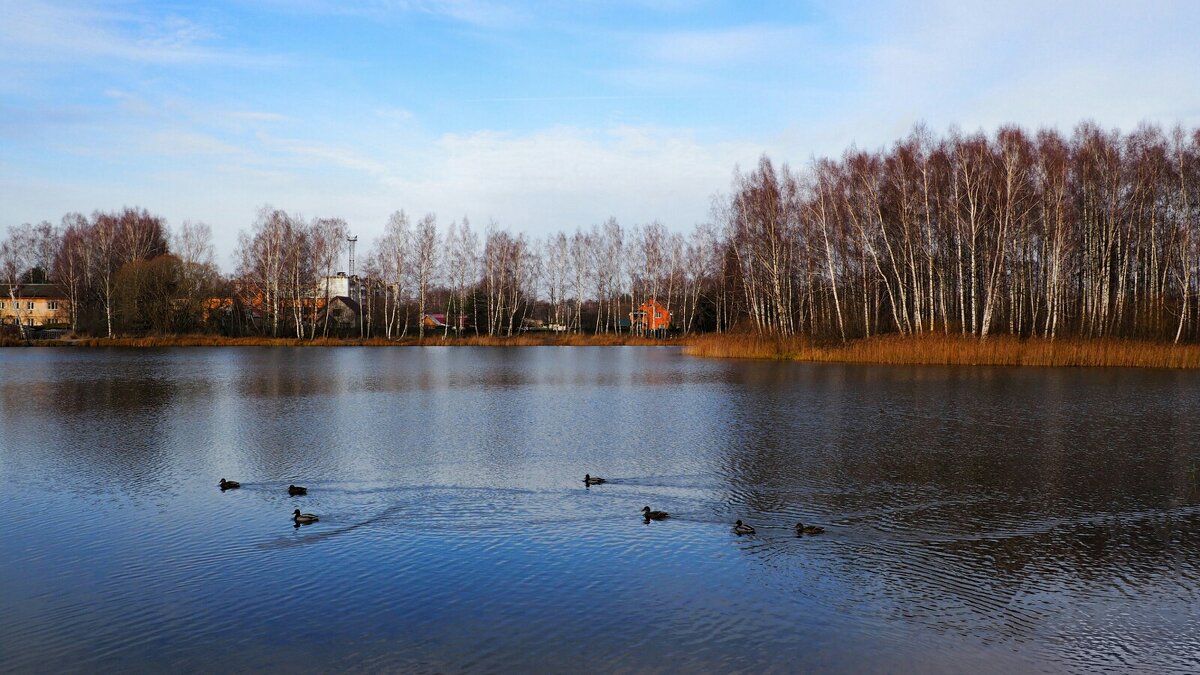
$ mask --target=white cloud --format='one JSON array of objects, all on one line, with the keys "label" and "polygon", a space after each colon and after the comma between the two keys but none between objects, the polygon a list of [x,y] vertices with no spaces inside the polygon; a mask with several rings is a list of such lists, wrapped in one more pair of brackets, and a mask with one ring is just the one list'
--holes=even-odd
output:
[{"label": "white cloud", "polygon": [[146,136],[141,146],[143,152],[148,154],[190,158],[203,157],[237,157],[246,159],[250,156],[242,147],[219,139],[210,135],[186,130],[167,130],[152,133]]},{"label": "white cloud", "polygon": [[793,26],[746,25],[713,30],[675,31],[645,36],[643,48],[649,58],[656,61],[681,64],[734,67],[749,63],[769,61],[795,54],[814,42],[815,36],[813,29]]},{"label": "white cloud", "polygon": [[859,110],[866,112],[862,125],[899,115],[924,119],[941,128],[955,123],[969,129],[981,126],[989,129],[1006,122],[1029,126],[1058,125],[1069,128],[1082,119],[1093,118],[1103,124],[1129,128],[1144,120],[1164,122],[1197,121],[1194,112],[1200,100],[1195,64],[1200,62],[1200,43],[1190,34],[1200,18],[1200,6],[1193,3],[1015,2],[981,4],[944,1],[924,4],[920,8],[878,12],[855,12],[843,17],[846,24],[856,24],[870,37],[869,46],[855,57],[863,77],[857,97]]},{"label": "white cloud", "polygon": [[489,0],[260,0],[259,4],[281,11],[335,15],[356,16],[378,20],[385,20],[391,17],[415,14],[444,17],[456,21],[482,27],[495,27],[510,26],[524,21],[526,17],[524,12],[506,3]]},{"label": "white cloud", "polygon": [[0,63],[52,62],[77,65],[90,59],[177,64],[197,63],[247,65],[262,65],[280,62],[277,58],[253,54],[240,50],[226,50],[213,45],[220,37],[206,27],[179,16],[152,17],[147,12],[132,12],[100,5],[62,2],[0,0]]},{"label": "white cloud", "polygon": [[701,143],[687,130],[635,127],[592,129],[562,127],[521,134],[490,132],[441,136],[418,177],[394,177],[386,181],[417,213],[430,210],[445,214],[467,213],[476,220],[490,218],[533,234],[597,223],[612,214],[629,224],[657,220],[682,229],[706,218],[710,195],[727,188],[734,164],[755,161],[763,147],[750,143]]},{"label": "white cloud", "polygon": [[264,111],[232,111],[225,114],[229,119],[238,121],[261,122],[283,122],[289,120],[288,116],[277,113]]},{"label": "white cloud", "polygon": [[[82,4],[0,1],[0,91],[25,87],[3,77],[101,61],[119,61],[138,76],[96,80],[106,99],[60,106],[53,93],[12,97],[0,111],[8,164],[0,169],[10,219],[53,219],[65,211],[143,204],[177,223],[186,218],[212,223],[224,253],[263,202],[310,215],[341,215],[370,241],[394,208],[504,224],[534,234],[595,223],[613,214],[628,225],[657,219],[680,229],[706,218],[711,193],[727,190],[734,165],[751,166],[765,150],[777,161],[803,165],[812,156],[837,156],[852,143],[871,149],[891,143],[923,119],[936,134],[953,125],[990,130],[1003,123],[1070,128],[1085,117],[1128,130],[1143,120],[1200,125],[1200,43],[1191,34],[1200,5],[1018,2],[832,5],[811,25],[748,23],[707,29],[646,32],[633,28],[550,25],[546,30],[577,31],[598,56],[580,64],[582,84],[599,72],[614,86],[595,92],[545,81],[546,96],[526,95],[529,82],[513,82],[511,96],[486,100],[519,102],[548,122],[533,130],[513,131],[496,116],[452,116],[461,126],[450,132],[428,113],[422,90],[360,96],[331,82],[311,82],[335,95],[317,107],[220,90],[206,100],[173,100],[195,91],[140,78],[142,62],[187,65],[185,75],[199,65],[241,62],[245,52],[225,48],[221,36],[196,21],[143,17]],[[423,14],[476,25],[529,19],[492,2],[312,1],[298,11],[370,14],[368,18]],[[572,125],[554,125],[554,102],[591,100],[600,113],[572,118]]]},{"label": "white cloud", "polygon": [[257,135],[265,149],[280,150],[287,156],[282,159],[285,165],[290,161],[299,160],[309,167],[320,168],[329,165],[374,175],[384,174],[385,165],[368,157],[365,153],[349,148],[311,140],[288,138],[277,138],[261,132]]}]

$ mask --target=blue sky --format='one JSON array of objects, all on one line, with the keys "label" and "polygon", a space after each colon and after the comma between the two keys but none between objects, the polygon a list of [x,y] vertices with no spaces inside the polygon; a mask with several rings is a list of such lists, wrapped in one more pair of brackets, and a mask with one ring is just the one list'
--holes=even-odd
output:
[{"label": "blue sky", "polygon": [[378,235],[390,211],[435,212],[444,223],[468,215],[477,227],[490,221],[535,235],[600,222],[612,215],[629,225],[657,220],[682,231],[707,218],[711,195],[727,189],[735,165],[751,165],[762,152],[796,165],[848,148],[885,146],[922,120],[939,134],[951,126],[990,130],[1003,123],[1070,130],[1082,118],[1127,130],[1143,121],[1200,126],[1200,3],[1011,2],[746,2],[710,0],[588,0],[511,3],[488,0],[248,0],[184,2],[0,0],[0,225],[59,218],[66,212],[140,205],[177,224],[186,219],[208,222],[216,233],[220,264],[228,270],[237,230],[247,228],[264,202],[306,216],[343,216],[366,242]]}]

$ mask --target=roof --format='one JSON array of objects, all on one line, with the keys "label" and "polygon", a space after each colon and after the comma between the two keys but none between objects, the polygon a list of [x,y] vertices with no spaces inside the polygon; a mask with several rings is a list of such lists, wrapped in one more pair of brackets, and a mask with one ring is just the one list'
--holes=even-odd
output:
[{"label": "roof", "polygon": [[336,301],[340,302],[356,313],[360,313],[361,309],[360,304],[352,298],[345,296],[336,296],[330,299],[331,304]]},{"label": "roof", "polygon": [[[25,298],[48,298],[65,299],[67,296],[61,287],[56,284],[34,284],[17,284],[15,292],[16,297]],[[10,295],[10,284],[0,284],[0,295],[6,298]]]}]

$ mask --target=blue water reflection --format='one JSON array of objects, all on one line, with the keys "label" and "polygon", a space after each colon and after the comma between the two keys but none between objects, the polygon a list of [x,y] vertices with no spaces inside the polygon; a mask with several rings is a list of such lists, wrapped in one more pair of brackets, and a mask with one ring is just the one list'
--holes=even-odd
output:
[{"label": "blue water reflection", "polygon": [[[1005,672],[1038,670],[1195,671],[1200,669],[1200,443],[1200,375],[1183,371],[871,367],[698,360],[668,348],[428,348],[126,350],[10,349],[0,351],[0,479],[7,497],[0,560],[0,671],[286,669],[296,671],[704,671]],[[799,519],[828,527],[824,535],[797,538],[791,528]],[[672,512],[669,520],[646,524],[638,513],[644,505]],[[320,523],[294,529],[292,509],[320,514]],[[729,528],[740,517],[759,531],[739,538]],[[244,487],[222,493],[219,478],[239,479]],[[289,483],[308,486],[309,496],[289,497]],[[611,480],[585,489],[584,472]]]}]

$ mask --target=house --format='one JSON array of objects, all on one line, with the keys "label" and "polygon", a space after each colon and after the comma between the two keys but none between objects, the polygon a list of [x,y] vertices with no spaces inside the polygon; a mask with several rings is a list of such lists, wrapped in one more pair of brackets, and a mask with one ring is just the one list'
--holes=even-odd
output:
[{"label": "house", "polygon": [[442,313],[424,314],[421,319],[426,331],[437,330],[445,330],[449,323],[450,330],[457,332],[465,331],[469,326],[468,316],[461,314],[456,317],[457,328],[447,319],[447,315]]},{"label": "house", "polygon": [[631,329],[635,332],[652,332],[661,330],[665,331],[671,327],[672,315],[667,309],[654,298],[650,298],[636,309],[630,313],[630,321]]},{"label": "house", "polygon": [[19,322],[25,327],[42,328],[53,326],[66,326],[70,324],[69,302],[61,288],[54,284],[31,284],[6,285],[0,283],[0,324],[14,326]]},{"label": "house", "polygon": [[312,297],[323,299],[327,294],[329,298],[339,297],[355,298],[367,292],[367,284],[357,275],[349,276],[344,272],[339,272],[335,275],[322,277],[318,282],[311,293]]},{"label": "house", "polygon": [[341,296],[335,296],[330,299],[327,309],[330,326],[338,330],[344,330],[358,325],[359,317],[362,310],[360,304],[352,298]]}]

